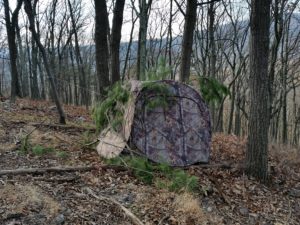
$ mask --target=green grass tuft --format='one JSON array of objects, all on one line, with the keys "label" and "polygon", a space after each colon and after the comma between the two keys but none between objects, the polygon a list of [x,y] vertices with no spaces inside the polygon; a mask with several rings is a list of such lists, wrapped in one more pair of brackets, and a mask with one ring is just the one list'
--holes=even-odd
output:
[{"label": "green grass tuft", "polygon": [[38,145],[35,146],[31,149],[33,150],[31,150],[34,155],[41,156],[55,151],[54,150],[53,148],[46,148],[42,146]]},{"label": "green grass tuft", "polygon": [[60,158],[64,159],[68,157],[68,153],[64,151],[56,151],[56,155],[59,159]]}]

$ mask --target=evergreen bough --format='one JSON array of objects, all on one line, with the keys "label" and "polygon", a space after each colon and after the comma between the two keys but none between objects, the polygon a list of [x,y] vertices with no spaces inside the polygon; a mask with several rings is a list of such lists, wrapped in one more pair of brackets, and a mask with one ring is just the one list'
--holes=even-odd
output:
[{"label": "evergreen bough", "polygon": [[147,184],[154,184],[160,188],[168,189],[173,192],[177,192],[184,191],[192,192],[196,191],[199,185],[199,181],[198,177],[190,175],[182,169],[177,168],[173,168],[167,164],[163,163],[154,163],[150,162],[147,158],[136,156],[120,156],[113,159],[110,159],[106,161],[109,165],[123,166],[133,171],[133,173],[137,179]]},{"label": "evergreen bough", "polygon": [[221,83],[217,80],[215,78],[200,76],[199,79],[200,91],[202,95],[202,96],[207,103],[215,104],[219,104],[225,96],[230,95],[230,91],[229,90],[225,85]]},{"label": "evergreen bough", "polygon": [[96,105],[93,110],[92,116],[94,120],[96,123],[96,127],[98,132],[102,130],[108,126],[109,124],[117,133],[120,129],[123,121],[124,111],[124,106],[129,100],[131,95],[129,89],[124,85],[123,85],[119,82],[118,82],[108,91],[107,96],[104,100]]}]

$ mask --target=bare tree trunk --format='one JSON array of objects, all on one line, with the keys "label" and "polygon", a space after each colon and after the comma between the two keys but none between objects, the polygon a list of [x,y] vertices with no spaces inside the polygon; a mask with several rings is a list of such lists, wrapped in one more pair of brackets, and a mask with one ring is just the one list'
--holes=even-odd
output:
[{"label": "bare tree trunk", "polygon": [[[42,68],[41,62],[39,60],[38,62],[38,66],[40,78],[41,88],[41,97],[42,99],[46,99],[46,94],[45,85],[44,72]],[[39,54],[40,56],[40,53]]]},{"label": "bare tree trunk", "polygon": [[110,85],[109,76],[109,72],[108,61],[109,57],[107,36],[108,28],[108,15],[107,11],[106,0],[95,0],[95,26],[95,35],[96,57],[96,63],[98,83],[98,88],[101,96],[103,97],[105,90],[105,88],[109,86]]},{"label": "bare tree trunk", "polygon": [[184,29],[182,45],[181,54],[181,59],[180,76],[179,78],[181,82],[186,82],[189,80],[190,72],[191,57],[192,53],[193,41],[193,35],[195,27],[196,22],[197,8],[197,0],[187,0],[187,4],[186,11]]},{"label": "bare tree trunk", "polygon": [[148,18],[148,12],[152,4],[152,0],[148,0],[148,4],[146,0],[141,0],[140,2],[139,0],[140,7],[139,5],[140,10],[139,15],[139,20],[140,24],[139,31],[138,48],[137,63],[137,77],[138,81],[139,79],[144,80],[146,75],[146,64],[147,54],[146,50],[147,38]]},{"label": "bare tree trunk", "polygon": [[15,102],[17,96],[21,97],[22,96],[20,86],[18,79],[17,61],[18,51],[17,53],[16,38],[16,25],[18,22],[18,15],[22,5],[23,1],[24,0],[18,0],[17,3],[16,9],[14,10],[12,14],[12,18],[10,18],[10,11],[9,4],[8,0],[3,0],[4,6],[5,15],[5,19],[7,34],[8,43],[10,56],[11,76],[11,102]]},{"label": "bare tree trunk", "polygon": [[2,70],[0,74],[0,97],[4,96],[3,95],[2,91],[3,89],[3,85],[4,87],[3,82],[3,80],[5,72],[5,62],[3,57],[2,62]]},{"label": "bare tree trunk", "polygon": [[[274,7],[273,5],[274,11],[273,15],[274,19],[274,39],[271,45],[270,52],[270,56],[269,77],[270,80],[269,87],[270,96],[271,108],[273,103],[274,93],[274,86],[273,88],[274,83],[276,64],[278,56],[278,52],[280,43],[282,37],[283,29],[283,15],[284,5],[286,1],[287,0],[275,0],[274,3]],[[270,113],[272,114],[272,108]]]},{"label": "bare tree trunk", "polygon": [[82,103],[85,104],[86,108],[88,108],[89,102],[86,82],[87,84],[86,77],[86,73],[84,67],[83,60],[81,55],[78,37],[78,32],[77,28],[74,14],[72,6],[70,0],[68,0],[68,4],[70,12],[71,19],[72,25],[72,29],[74,34],[75,42],[75,47],[76,59],[79,70],[81,74],[80,85],[81,89]]},{"label": "bare tree trunk", "polygon": [[286,144],[288,140],[288,134],[287,115],[287,81],[288,71],[289,51],[289,42],[290,34],[289,36],[290,25],[290,21],[288,21],[285,31],[284,37],[282,43],[281,59],[282,63],[281,74],[282,94],[281,93],[282,113],[282,143]]},{"label": "bare tree trunk", "polygon": [[26,54],[23,50],[22,40],[18,23],[16,23],[16,35],[18,46],[18,53],[17,64],[19,69],[18,73],[19,77],[20,85],[22,96],[23,97],[25,97],[29,95],[29,83],[26,59]]},{"label": "bare tree trunk", "polygon": [[[133,12],[132,14],[132,25],[130,35],[130,37],[126,53],[124,65],[122,77],[122,81],[123,80],[125,79],[126,71],[128,63],[128,61],[130,66],[129,56],[131,49],[133,37],[134,27],[138,17],[137,16],[134,20],[133,17]],[[129,80],[129,75],[128,78]]]},{"label": "bare tree trunk", "polygon": [[32,73],[31,82],[31,98],[35,99],[39,99],[40,97],[38,83],[37,67],[38,65],[38,49],[35,43],[35,41],[33,37],[32,36],[31,53],[32,58],[31,69]]},{"label": "bare tree trunk", "polygon": [[[209,46],[209,68],[208,75],[214,79],[216,79],[216,65],[217,55],[216,51],[215,34],[215,6],[213,1],[209,4],[208,11],[208,20],[209,24],[208,26]],[[223,130],[222,131],[223,120],[218,123],[216,123],[217,119],[217,108],[216,106],[213,102],[210,106],[211,115],[212,119],[213,129],[218,132],[222,132]]]},{"label": "bare tree trunk", "polygon": [[79,105],[78,87],[76,74],[75,71],[74,59],[72,49],[71,43],[69,46],[69,51],[71,62],[73,74],[74,90],[74,99],[75,105]]},{"label": "bare tree trunk", "polygon": [[33,38],[34,38],[43,58],[44,64],[45,69],[51,86],[54,99],[59,115],[60,119],[59,120],[60,123],[64,124],[66,123],[66,119],[65,114],[57,93],[56,86],[54,81],[53,74],[51,71],[45,49],[41,42],[40,41],[39,37],[37,34],[35,27],[34,19],[34,15],[35,15],[31,4],[31,0],[24,0],[25,7],[25,11],[28,17],[29,22],[30,26],[29,28],[32,33]]},{"label": "bare tree trunk", "polygon": [[111,75],[112,73],[111,82],[113,84],[120,80],[120,65],[119,52],[120,48],[121,34],[123,19],[123,14],[125,2],[125,0],[116,0],[114,11],[113,22],[112,26],[111,47]]},{"label": "bare tree trunk", "polygon": [[297,145],[299,144],[300,130],[300,106],[297,110],[297,111],[295,115],[295,122],[293,134],[293,144]]},{"label": "bare tree trunk", "polygon": [[173,41],[172,32],[173,11],[173,0],[170,0],[170,12],[169,16],[168,33],[168,47],[165,49],[168,49],[168,59],[169,67],[171,70],[171,79],[175,79],[175,74],[172,65],[172,39]]},{"label": "bare tree trunk", "polygon": [[241,119],[240,110],[241,109],[237,108],[235,110],[235,121],[234,134],[238,136],[240,136],[241,124]]},{"label": "bare tree trunk", "polygon": [[269,85],[268,68],[269,46],[270,7],[271,1],[269,0],[251,0],[251,22],[250,26],[251,30],[250,47],[250,78],[249,80],[250,96],[249,131],[246,156],[247,162],[247,174],[253,176],[264,182],[267,181],[268,175],[268,132],[270,120],[270,111],[269,98],[270,98],[268,89]]},{"label": "bare tree trunk", "polygon": [[229,121],[228,125],[228,129],[227,133],[230,134],[231,134],[233,125],[233,117],[235,109],[235,101],[236,87],[235,89],[236,84],[235,86],[236,81],[233,81],[232,90],[231,102],[230,107]]}]

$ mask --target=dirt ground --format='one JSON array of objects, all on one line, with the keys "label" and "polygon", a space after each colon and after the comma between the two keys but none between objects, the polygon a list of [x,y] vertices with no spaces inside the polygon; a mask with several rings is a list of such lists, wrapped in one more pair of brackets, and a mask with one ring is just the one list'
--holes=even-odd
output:
[{"label": "dirt ground", "polygon": [[[245,140],[232,135],[215,134],[213,139],[210,165],[216,165],[226,162],[227,166],[214,166],[205,168],[200,165],[195,165],[185,169],[191,174],[199,177],[199,189],[194,193],[176,193],[161,189],[153,185],[146,185],[135,178],[130,170],[118,170],[104,166],[104,163],[97,154],[92,143],[97,139],[96,131],[90,116],[90,112],[82,107],[70,106],[65,106],[68,124],[64,126],[57,124],[57,115],[53,103],[42,101],[18,100],[16,104],[11,104],[6,100],[1,100],[0,105],[0,171],[9,169],[81,166],[94,166],[90,171],[54,172],[12,175],[0,175],[0,224],[7,225],[24,224],[28,225],[93,224],[126,225],[135,224],[131,217],[126,214],[119,206],[125,207],[146,225],[238,224],[269,225],[300,224],[300,150],[294,147],[286,146],[270,145],[270,181],[269,185],[263,185],[244,175],[243,166],[245,151]],[[28,136],[28,149],[24,151],[24,139]],[[107,198],[97,198],[103,195]]]}]

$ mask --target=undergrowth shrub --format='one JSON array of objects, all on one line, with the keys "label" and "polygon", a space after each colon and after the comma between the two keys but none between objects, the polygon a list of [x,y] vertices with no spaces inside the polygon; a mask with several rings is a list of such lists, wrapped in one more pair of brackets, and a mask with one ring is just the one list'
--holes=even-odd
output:
[{"label": "undergrowth shrub", "polygon": [[27,135],[21,139],[21,144],[20,151],[21,153],[25,153],[28,152],[29,148],[30,150],[30,146],[29,135]]},{"label": "undergrowth shrub", "polygon": [[178,192],[183,191],[194,192],[198,187],[198,177],[187,174],[183,169],[173,168],[166,164],[156,164],[151,162],[145,158],[141,157],[133,156],[120,156],[113,159],[110,159],[106,161],[108,164],[122,166],[126,167],[132,170],[136,178],[141,181],[147,184],[155,184],[157,187],[167,189],[173,192]]}]

